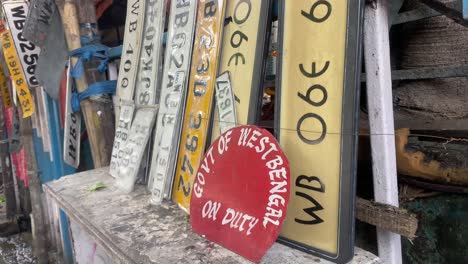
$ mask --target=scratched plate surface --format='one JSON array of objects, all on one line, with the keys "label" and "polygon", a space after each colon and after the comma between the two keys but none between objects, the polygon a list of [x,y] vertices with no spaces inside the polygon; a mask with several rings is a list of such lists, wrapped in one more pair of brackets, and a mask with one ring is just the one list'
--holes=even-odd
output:
[{"label": "scratched plate surface", "polygon": [[220,50],[220,43],[223,26],[224,16],[225,1],[216,1],[202,0],[198,2],[197,30],[196,28],[189,85],[186,108],[180,146],[173,190],[173,200],[188,212],[190,204],[190,195],[195,173],[204,153],[205,148],[214,92],[215,81],[218,70],[218,58]]},{"label": "scratched plate surface", "polygon": [[116,182],[118,187],[126,192],[130,192],[134,190],[134,186],[141,163],[143,155],[153,128],[154,122],[157,112],[157,107],[146,107],[137,110],[134,120],[132,124],[127,142],[122,148],[123,156],[119,165],[117,173]]},{"label": "scratched plate surface", "polygon": [[28,4],[24,1],[4,1],[2,4],[5,17],[9,27],[22,67],[24,70],[24,74],[30,88],[31,87],[39,86],[39,83],[35,75],[38,58],[39,58],[40,48],[24,38],[22,34],[29,9]]},{"label": "scratched plate surface", "polygon": [[[219,68],[219,72],[229,71],[235,98],[235,105],[237,117],[236,123],[243,125],[257,123],[259,106],[262,94],[261,83],[263,72],[263,63],[265,56],[267,30],[269,17],[268,13],[270,9],[270,1],[242,0],[232,0],[227,2],[226,11],[226,20],[224,28],[221,59]],[[219,135],[219,113],[215,110],[212,134],[212,140],[216,139]]]},{"label": "scratched plate surface", "polygon": [[160,110],[157,118],[156,127],[148,188],[152,192],[151,203],[158,203],[170,197],[176,164],[177,155],[180,139],[180,131],[185,103],[192,52],[192,45],[194,34],[197,0],[192,0],[183,2],[172,1],[170,10],[169,25],[164,68],[161,87],[160,104]]},{"label": "scratched plate surface", "polygon": [[76,88],[72,82],[71,73],[70,60],[68,63],[66,80],[67,80],[66,88],[65,113],[64,136],[64,141],[63,148],[64,146],[63,154],[64,162],[75,168],[78,168],[80,160],[81,132],[81,116],[80,112],[73,113],[71,107],[71,98],[72,92],[77,92]]},{"label": "scratched plate surface", "polygon": [[3,51],[6,63],[9,70],[10,76],[13,83],[13,94],[18,96],[22,111],[23,118],[29,117],[35,112],[34,102],[30,93],[26,78],[23,71],[17,52],[13,43],[12,37],[10,31],[4,31],[1,35],[1,39],[2,43]]},{"label": "scratched plate surface", "polygon": [[145,24],[142,38],[143,38],[140,56],[139,68],[137,76],[135,100],[137,108],[147,105],[153,105],[159,103],[159,94],[160,88],[159,84],[160,80],[161,65],[162,38],[164,30],[166,12],[164,0],[151,0],[146,3],[146,7]]},{"label": "scratched plate surface", "polygon": [[359,51],[361,2],[336,0],[324,1],[284,1],[280,2],[280,70],[280,89],[277,93],[277,114],[280,118],[276,125],[277,136],[290,162],[293,186],[291,199],[286,220],[281,233],[283,243],[319,255],[336,262],[345,262],[352,258],[354,234],[354,207],[357,125],[357,105],[359,62]]},{"label": "scratched plate surface", "polygon": [[138,67],[142,41],[142,35],[144,26],[145,8],[145,1],[139,0],[129,0],[127,4],[127,9],[125,29],[121,60],[120,61],[120,69],[119,71],[116,98],[117,97],[115,110],[116,112],[116,117],[119,117],[120,106],[121,100],[133,100]]},{"label": "scratched plate surface", "polygon": [[122,163],[123,153],[123,149],[128,139],[131,127],[134,114],[135,106],[133,101],[122,101],[120,114],[116,129],[115,137],[114,141],[112,154],[110,164],[109,172],[111,176],[116,177],[118,176],[118,172]]},{"label": "scratched plate surface", "polygon": [[218,119],[219,121],[219,131],[221,134],[232,128],[236,126],[237,121],[234,95],[232,88],[232,85],[229,72],[225,72],[216,78],[216,82],[215,91],[216,105],[216,109],[215,120]]}]

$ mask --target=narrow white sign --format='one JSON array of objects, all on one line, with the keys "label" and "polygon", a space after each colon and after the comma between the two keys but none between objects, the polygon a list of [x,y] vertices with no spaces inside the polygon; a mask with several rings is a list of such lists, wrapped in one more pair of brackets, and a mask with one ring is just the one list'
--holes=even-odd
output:
[{"label": "narrow white sign", "polygon": [[152,194],[151,203],[159,203],[164,199],[170,197],[176,164],[177,153],[179,148],[180,137],[179,133],[181,129],[182,116],[184,112],[185,100],[187,90],[194,33],[197,4],[197,0],[187,0],[185,1],[171,1],[168,35],[167,39],[165,59],[160,99],[160,109],[157,120],[156,133],[154,143],[148,187]]},{"label": "narrow white sign", "polygon": [[215,89],[216,104],[219,122],[220,135],[237,125],[237,120],[234,99],[234,95],[232,87],[230,74],[228,70],[217,77]]},{"label": "narrow white sign", "polygon": [[125,192],[133,192],[134,186],[141,163],[142,158],[154,124],[157,111],[157,107],[146,107],[137,110],[134,120],[131,127],[130,134],[126,143],[122,149],[123,156],[118,165],[117,176],[116,178],[118,187]]},{"label": "narrow white sign", "polygon": [[115,107],[116,117],[119,117],[120,105],[122,100],[133,100],[134,91],[141,48],[142,36],[145,12],[145,0],[129,0],[127,4],[127,9],[125,29],[122,54],[120,62],[120,68],[118,78],[116,100],[117,105]]},{"label": "narrow white sign", "polygon": [[159,82],[161,70],[161,62],[162,38],[164,30],[166,12],[165,9],[165,0],[148,0],[146,4],[146,10],[145,23],[143,37],[143,41],[141,49],[139,67],[137,78],[135,100],[137,108],[141,106],[153,105],[159,103],[159,94],[158,90],[160,90]]},{"label": "narrow white sign", "polygon": [[73,113],[71,106],[71,97],[73,92],[76,92],[76,88],[73,84],[72,79],[70,75],[71,74],[70,59],[68,63],[66,81],[67,81],[66,85],[65,114],[64,135],[63,154],[64,162],[73,167],[78,168],[80,160],[80,145],[81,121],[81,116],[80,112]]},{"label": "narrow white sign", "polygon": [[116,128],[115,137],[111,159],[110,166],[110,170],[109,172],[111,176],[116,177],[118,176],[119,167],[122,162],[123,154],[123,148],[126,143],[128,139],[133,118],[135,107],[134,103],[131,101],[123,101],[121,105],[120,118],[119,116],[118,124]]},{"label": "narrow white sign", "polygon": [[37,62],[39,58],[40,48],[35,45],[24,38],[23,31],[29,9],[26,1],[2,1],[3,13],[11,33],[25,76],[27,80],[29,87],[35,87],[40,85],[35,75]]}]

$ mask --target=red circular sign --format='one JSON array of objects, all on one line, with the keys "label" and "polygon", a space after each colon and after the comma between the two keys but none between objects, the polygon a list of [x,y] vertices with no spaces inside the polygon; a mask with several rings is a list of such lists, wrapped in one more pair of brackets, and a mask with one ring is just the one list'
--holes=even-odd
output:
[{"label": "red circular sign", "polygon": [[268,249],[272,246],[278,236],[285,217],[290,195],[290,176],[289,163],[275,138],[266,130],[253,126],[241,126],[232,129],[220,136],[207,151],[204,158],[201,162],[193,186],[190,208],[190,217],[193,230],[213,241],[255,262],[259,262]]}]

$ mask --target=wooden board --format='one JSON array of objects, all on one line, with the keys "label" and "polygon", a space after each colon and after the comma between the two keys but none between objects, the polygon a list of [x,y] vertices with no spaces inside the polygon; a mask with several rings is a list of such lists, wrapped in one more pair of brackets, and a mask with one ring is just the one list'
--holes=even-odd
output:
[{"label": "wooden board", "polygon": [[281,233],[281,241],[286,244],[340,263],[347,262],[353,255],[354,231],[354,206],[357,147],[358,80],[360,65],[360,27],[361,1],[288,1],[282,0],[280,4],[280,18],[279,38],[280,44],[279,69],[280,79],[276,92],[276,108],[277,121],[275,125],[275,132],[290,162],[293,186],[291,199],[286,220]]},{"label": "wooden board", "polygon": [[[44,187],[47,196],[59,204],[69,218],[88,234],[112,259],[114,263],[123,263],[127,264],[142,263],[228,263],[236,264],[243,263],[250,263],[241,257],[195,234],[191,230],[188,217],[174,203],[166,203],[156,206],[148,204],[150,195],[143,186],[137,186],[134,192],[127,194],[117,188],[115,181],[108,173],[108,168],[103,168],[63,177],[56,181],[47,183]],[[276,243],[263,259],[262,263],[280,264],[330,263],[313,256]],[[375,255],[357,249],[354,263],[380,263]],[[101,182],[107,187],[97,192],[89,192],[88,188],[97,182]]]},{"label": "wooden board", "polygon": [[220,44],[224,18],[225,1],[201,0],[198,6],[198,15],[193,54],[192,61],[189,91],[186,108],[180,146],[173,190],[173,198],[181,207],[188,211],[190,202],[190,198],[191,188],[196,171],[204,153],[207,139],[207,135],[213,100],[215,80],[218,72],[218,58],[220,50]]}]

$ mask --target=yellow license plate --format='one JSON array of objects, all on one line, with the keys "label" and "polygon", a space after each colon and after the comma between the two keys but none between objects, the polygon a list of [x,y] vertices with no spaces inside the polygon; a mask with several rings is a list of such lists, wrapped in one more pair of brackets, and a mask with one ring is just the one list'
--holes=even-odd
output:
[{"label": "yellow license plate", "polygon": [[[224,28],[221,59],[219,72],[229,72],[235,100],[235,108],[237,119],[237,124],[256,124],[260,100],[262,93],[262,89],[263,63],[265,55],[267,31],[269,20],[270,1],[246,0],[232,0],[227,2],[226,11],[226,24]],[[215,108],[212,136],[212,142],[220,135],[219,123],[221,119],[217,108]]]},{"label": "yellow license plate", "polygon": [[220,41],[223,28],[225,0],[220,1],[210,0],[200,0],[198,4],[197,28],[195,34],[188,94],[180,145],[180,149],[178,158],[175,181],[173,189],[173,200],[189,213],[190,197],[194,177],[204,153],[206,142],[214,91],[214,87],[218,70],[218,58],[220,51]]},{"label": "yellow license plate", "polygon": [[16,51],[12,38],[10,31],[4,31],[1,35],[2,46],[5,59],[8,68],[12,79],[13,85],[16,90],[21,106],[23,118],[29,117],[33,114],[35,109],[33,100],[31,96],[27,82]]},{"label": "yellow license plate", "polygon": [[12,103],[9,88],[6,77],[5,77],[2,66],[0,66],[0,88],[3,100],[4,106],[6,108],[8,108],[12,106]]},{"label": "yellow license plate", "polygon": [[282,0],[280,4],[280,64],[278,72],[280,76],[280,87],[277,92],[277,115],[279,119],[276,124],[277,135],[290,163],[292,182],[292,194],[286,219],[281,232],[281,240],[291,246],[317,254],[337,262],[343,262],[352,257],[353,247],[354,204],[356,155],[357,109],[359,63],[360,23],[361,6],[360,1],[328,0],[319,1],[303,0],[288,1]]}]

